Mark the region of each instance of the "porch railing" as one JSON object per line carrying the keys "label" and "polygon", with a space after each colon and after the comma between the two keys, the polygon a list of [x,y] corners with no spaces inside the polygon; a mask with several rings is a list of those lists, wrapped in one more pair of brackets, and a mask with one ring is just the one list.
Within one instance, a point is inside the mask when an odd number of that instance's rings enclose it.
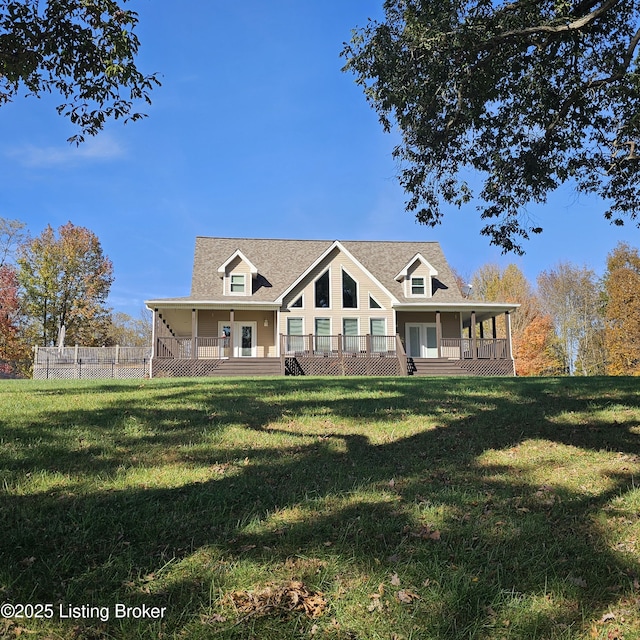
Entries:
{"label": "porch railing", "polygon": [[159,337],[156,341],[155,358],[178,359],[190,359],[194,357],[201,359],[216,359],[225,358],[230,356],[230,345],[228,337],[197,337],[193,338],[189,337]]}
{"label": "porch railing", "polygon": [[[506,339],[497,339],[477,338],[475,341],[475,358],[482,359],[508,359],[508,345]],[[462,359],[474,359],[473,344],[473,340],[469,338],[443,338],[441,342],[441,354],[443,358]]]}
{"label": "porch railing", "polygon": [[337,357],[374,357],[379,356],[396,357],[396,336],[368,335],[347,336],[342,334],[325,336],[312,334],[300,335],[283,335],[281,337],[281,354],[288,357],[300,356]]}

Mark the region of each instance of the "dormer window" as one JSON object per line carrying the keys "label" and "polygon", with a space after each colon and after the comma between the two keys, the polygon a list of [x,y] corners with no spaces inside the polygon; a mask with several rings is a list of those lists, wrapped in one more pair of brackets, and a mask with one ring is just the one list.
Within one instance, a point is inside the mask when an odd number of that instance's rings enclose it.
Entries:
{"label": "dormer window", "polygon": [[244,294],[246,291],[246,277],[243,273],[238,275],[231,275],[230,282],[230,292],[233,294]]}
{"label": "dormer window", "polygon": [[408,297],[431,297],[432,293],[432,278],[438,275],[437,270],[418,252],[394,278],[404,284],[404,295]]}
{"label": "dormer window", "polygon": [[253,284],[259,277],[257,268],[240,250],[236,250],[223,264],[218,267],[217,271],[223,282],[223,289],[224,295],[240,295],[251,296],[254,288]]}
{"label": "dormer window", "polygon": [[411,296],[425,296],[425,277],[411,277]]}

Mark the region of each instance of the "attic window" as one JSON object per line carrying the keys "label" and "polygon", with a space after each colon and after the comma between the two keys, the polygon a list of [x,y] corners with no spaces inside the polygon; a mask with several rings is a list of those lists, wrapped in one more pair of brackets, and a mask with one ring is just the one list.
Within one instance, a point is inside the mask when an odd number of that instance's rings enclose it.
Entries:
{"label": "attic window", "polygon": [[382,308],[380,304],[370,295],[369,298],[369,308],[372,309],[380,309]]}
{"label": "attic window", "polygon": [[241,294],[245,293],[245,277],[244,273],[239,275],[231,275],[230,282],[230,292],[232,293]]}
{"label": "attic window", "polygon": [[411,296],[425,296],[426,293],[425,288],[425,281],[424,277],[411,277]]}
{"label": "attic window", "polygon": [[303,298],[301,294],[290,306],[290,308],[302,308],[303,306]]}

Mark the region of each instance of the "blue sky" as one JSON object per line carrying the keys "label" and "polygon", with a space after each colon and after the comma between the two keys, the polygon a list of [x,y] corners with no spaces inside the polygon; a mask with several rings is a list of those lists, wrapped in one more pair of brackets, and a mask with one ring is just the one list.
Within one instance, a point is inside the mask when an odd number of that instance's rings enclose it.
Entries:
{"label": "blue sky", "polygon": [[533,282],[539,272],[565,260],[603,272],[607,254],[621,240],[640,245],[640,231],[636,226],[612,227],[602,217],[605,205],[597,199],[578,195],[568,186],[552,196],[546,205],[529,211],[545,232],[528,242],[525,257],[504,256],[478,233],[482,225],[474,206],[448,210],[444,224],[435,228],[420,226],[404,208],[404,194],[397,184],[393,135],[385,134],[351,75],[342,73],[341,44],[350,39],[351,29],[381,15],[382,0],[307,2],[300,0],[246,0],[240,3],[185,0],[131,0],[128,6],[139,12],[140,66],[144,72],[159,72],[163,86],[154,91],[146,120],[125,126],[117,121],[76,149],[65,141],[76,130],[55,112],[58,97],[20,98],[0,109],[0,217],[22,219],[35,236],[48,224],[57,227],[69,221],[94,231],[114,265],[115,279],[109,303],[116,309],[138,316],[145,299],[189,294],[194,243],[196,235],[361,240],[439,240],[451,265],[467,276],[485,262],[517,263]]}

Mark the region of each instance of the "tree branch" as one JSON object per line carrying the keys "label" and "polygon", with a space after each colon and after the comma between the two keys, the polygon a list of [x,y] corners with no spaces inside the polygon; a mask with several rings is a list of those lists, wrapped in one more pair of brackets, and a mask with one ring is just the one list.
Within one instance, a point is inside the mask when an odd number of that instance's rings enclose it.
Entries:
{"label": "tree branch", "polygon": [[489,42],[497,42],[514,37],[518,37],[543,33],[553,33],[551,34],[580,30],[595,20],[615,6],[621,0],[606,0],[599,8],[584,16],[566,24],[552,25],[541,25],[503,32],[490,38]]}

